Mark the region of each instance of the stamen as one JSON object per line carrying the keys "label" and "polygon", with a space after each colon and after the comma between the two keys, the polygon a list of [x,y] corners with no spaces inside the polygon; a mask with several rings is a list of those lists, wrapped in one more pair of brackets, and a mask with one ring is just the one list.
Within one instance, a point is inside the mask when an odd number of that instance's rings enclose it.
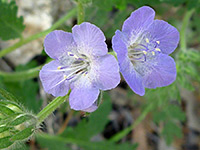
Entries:
{"label": "stamen", "polygon": [[155,55],[155,53],[156,52],[152,51],[152,55]]}

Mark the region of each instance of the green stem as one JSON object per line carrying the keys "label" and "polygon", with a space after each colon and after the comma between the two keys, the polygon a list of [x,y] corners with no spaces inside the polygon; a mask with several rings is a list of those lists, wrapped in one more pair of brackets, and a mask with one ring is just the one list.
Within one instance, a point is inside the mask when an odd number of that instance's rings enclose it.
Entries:
{"label": "green stem", "polygon": [[85,12],[83,4],[80,2],[80,0],[77,2],[77,10],[78,8],[77,12],[78,24],[82,24],[80,23],[84,22]]}
{"label": "green stem", "polygon": [[13,82],[25,80],[31,79],[37,77],[39,73],[39,71],[42,67],[43,66],[39,66],[25,71],[16,72],[12,73],[14,72],[1,72],[0,70],[0,77],[1,77],[3,81],[9,82]]}
{"label": "green stem", "polygon": [[33,35],[25,39],[21,39],[20,41],[13,45],[0,51],[0,58],[11,52],[25,44],[29,43],[30,42],[46,35],[57,28],[62,24],[68,19],[76,15],[76,8],[74,8],[63,17],[54,24],[48,29],[39,33]]}
{"label": "green stem", "polygon": [[52,101],[43,109],[39,112],[37,116],[38,120],[38,124],[37,122],[38,126],[40,124],[51,114],[64,102],[65,102],[65,100],[69,97],[70,91],[69,91],[67,95],[62,97],[58,97],[56,98]]}
{"label": "green stem", "polygon": [[140,122],[144,120],[147,115],[153,108],[153,104],[149,104],[139,117],[138,116],[137,120],[135,120],[133,124],[127,128],[123,130],[115,135],[109,140],[112,142],[117,142],[125,136],[137,126]]}
{"label": "green stem", "polygon": [[196,9],[190,9],[192,10],[187,11],[183,19],[182,27],[180,33],[180,46],[182,50],[182,51],[186,51],[187,44],[186,41],[186,30],[191,17],[195,10]]}

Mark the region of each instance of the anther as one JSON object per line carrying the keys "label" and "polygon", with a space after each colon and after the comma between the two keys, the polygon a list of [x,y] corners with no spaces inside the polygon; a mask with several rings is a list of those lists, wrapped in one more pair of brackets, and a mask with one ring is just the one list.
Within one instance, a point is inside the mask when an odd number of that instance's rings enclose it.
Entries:
{"label": "anther", "polygon": [[64,79],[67,79],[67,77],[68,76],[64,75]]}
{"label": "anther", "polygon": [[152,55],[155,55],[155,53],[156,52],[152,51]]}
{"label": "anther", "polygon": [[142,52],[146,55],[148,53],[145,51]]}
{"label": "anther", "polygon": [[157,44],[160,44],[160,41],[156,41]]}
{"label": "anther", "polygon": [[57,70],[59,70],[63,67],[59,66],[58,65]]}
{"label": "anther", "polygon": [[161,50],[159,48],[155,48],[155,50],[160,52]]}
{"label": "anther", "polygon": [[149,43],[149,39],[147,38],[145,39],[146,43]]}
{"label": "anther", "polygon": [[68,52],[69,57],[70,56],[74,56],[74,54],[70,52]]}

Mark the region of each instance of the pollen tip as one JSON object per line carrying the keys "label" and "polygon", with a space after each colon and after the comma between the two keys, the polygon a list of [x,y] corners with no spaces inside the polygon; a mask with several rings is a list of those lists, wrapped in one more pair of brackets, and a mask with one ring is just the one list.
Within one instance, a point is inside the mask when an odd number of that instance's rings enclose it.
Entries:
{"label": "pollen tip", "polygon": [[147,44],[148,42],[149,44],[149,39],[148,38],[145,39]]}
{"label": "pollen tip", "polygon": [[61,66],[59,66],[58,65],[57,70],[60,70],[61,68]]}
{"label": "pollen tip", "polygon": [[156,41],[157,44],[160,44],[160,41]]}
{"label": "pollen tip", "polygon": [[67,79],[67,77],[68,76],[64,75],[64,79]]}
{"label": "pollen tip", "polygon": [[155,55],[155,52],[153,50],[152,55]]}
{"label": "pollen tip", "polygon": [[145,51],[142,52],[146,55],[148,53]]}
{"label": "pollen tip", "polygon": [[162,51],[158,48],[155,48],[156,51]]}

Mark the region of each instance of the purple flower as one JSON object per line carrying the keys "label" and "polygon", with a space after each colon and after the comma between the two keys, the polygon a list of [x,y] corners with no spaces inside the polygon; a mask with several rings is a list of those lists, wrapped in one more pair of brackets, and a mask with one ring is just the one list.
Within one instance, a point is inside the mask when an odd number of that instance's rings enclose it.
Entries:
{"label": "purple flower", "polygon": [[120,77],[118,64],[114,56],[107,54],[108,50],[105,41],[105,37],[103,33],[99,28],[92,24],[84,22],[80,25],[75,25],[72,29],[72,33],[56,30],[47,35],[44,41],[44,45],[46,53],[54,60],[44,66],[40,72],[40,78],[45,91],[50,94],[54,96],[63,96],[67,94],[71,87],[71,92],[69,98],[69,102],[72,109],[77,110],[81,110],[91,112],[97,109],[96,101],[97,101],[100,90],[108,90],[114,88],[118,85],[120,81]]}
{"label": "purple flower", "polygon": [[174,60],[168,55],[173,52],[176,48],[179,42],[179,33],[176,28],[175,28],[166,22],[161,20],[154,20],[155,14],[154,10],[149,7],[145,6],[140,8],[133,12],[129,18],[123,23],[122,31],[117,30],[112,40],[113,48],[117,55],[121,72],[126,81],[132,90],[137,94],[143,96],[145,93],[145,88],[153,88],[166,86],[172,83],[176,78],[176,68]]}

